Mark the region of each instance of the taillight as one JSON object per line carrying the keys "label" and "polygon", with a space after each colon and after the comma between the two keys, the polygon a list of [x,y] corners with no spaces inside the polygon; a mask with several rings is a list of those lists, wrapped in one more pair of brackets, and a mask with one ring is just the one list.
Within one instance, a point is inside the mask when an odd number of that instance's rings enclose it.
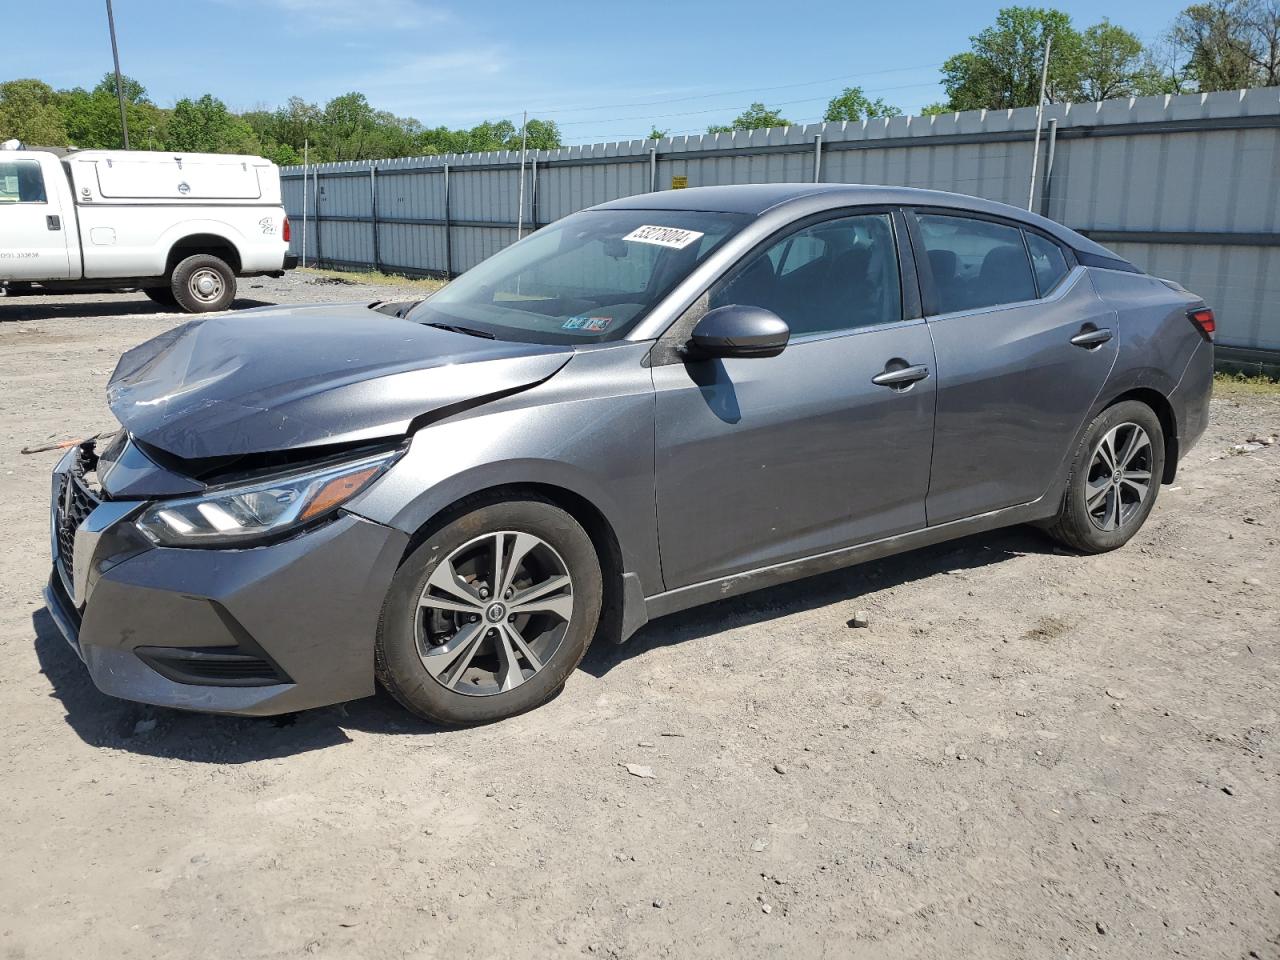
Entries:
{"label": "taillight", "polygon": [[291,239],[291,229],[289,220],[286,214],[285,218],[284,216],[282,235],[284,242],[288,243]]}
{"label": "taillight", "polygon": [[1214,313],[1212,309],[1202,308],[1188,312],[1187,316],[1205,338],[1209,341],[1213,341],[1216,328]]}

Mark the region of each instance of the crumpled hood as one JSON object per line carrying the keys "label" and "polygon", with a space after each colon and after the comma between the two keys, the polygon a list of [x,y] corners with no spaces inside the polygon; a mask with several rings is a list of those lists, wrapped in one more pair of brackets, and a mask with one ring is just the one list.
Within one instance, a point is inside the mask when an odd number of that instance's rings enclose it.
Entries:
{"label": "crumpled hood", "polygon": [[368,309],[364,304],[266,308],[197,320],[181,325],[123,354],[107,387],[108,404],[119,421],[135,438],[184,459],[267,452],[401,436],[415,418],[450,406],[510,392],[541,382],[563,367],[572,355],[572,347],[490,340],[429,327]]}

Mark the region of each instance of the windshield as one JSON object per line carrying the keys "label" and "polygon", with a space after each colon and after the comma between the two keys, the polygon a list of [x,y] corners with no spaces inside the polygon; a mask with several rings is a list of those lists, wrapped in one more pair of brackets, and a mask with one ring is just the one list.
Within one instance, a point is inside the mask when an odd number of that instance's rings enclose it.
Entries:
{"label": "windshield", "polygon": [[620,339],[706,256],[749,221],[748,215],[666,210],[589,210],[574,214],[542,229],[469,270],[409,313],[409,319],[500,339],[547,343],[591,343]]}

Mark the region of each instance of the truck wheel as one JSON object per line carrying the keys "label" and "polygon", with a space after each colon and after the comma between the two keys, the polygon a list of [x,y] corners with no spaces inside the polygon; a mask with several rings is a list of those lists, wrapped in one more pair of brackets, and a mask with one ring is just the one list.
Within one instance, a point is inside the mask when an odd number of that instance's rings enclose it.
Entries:
{"label": "truck wheel", "polygon": [[230,306],[236,292],[235,274],[223,260],[208,254],[195,254],[181,261],[173,271],[171,282],[172,293],[178,305],[187,312],[198,313],[223,310]]}
{"label": "truck wheel", "polygon": [[144,288],[142,292],[151,300],[157,304],[171,309],[175,309],[179,306],[172,290],[168,287],[153,287],[151,288]]}

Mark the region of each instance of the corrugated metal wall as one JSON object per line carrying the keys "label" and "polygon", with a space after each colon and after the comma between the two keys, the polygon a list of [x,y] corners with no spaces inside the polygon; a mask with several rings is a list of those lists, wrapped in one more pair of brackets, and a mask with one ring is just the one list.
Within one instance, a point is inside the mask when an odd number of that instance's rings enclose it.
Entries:
{"label": "corrugated metal wall", "polygon": [[[1218,311],[1220,343],[1280,352],[1280,87],[1247,91],[1109,101],[1046,107],[1035,208],[1107,245],[1152,273],[1177,280],[1205,297]],[[761,182],[852,182],[931,187],[1026,206],[1031,174],[1035,109],[1027,108],[683,137],[530,152],[525,175],[524,226],[543,225],[582,208],[624,196],[672,188],[686,177],[688,186]],[[519,154],[497,153],[317,165],[307,171],[305,231],[303,169],[282,170],[286,206],[294,225],[292,252],[325,264],[429,275],[461,273],[516,239]]]}

